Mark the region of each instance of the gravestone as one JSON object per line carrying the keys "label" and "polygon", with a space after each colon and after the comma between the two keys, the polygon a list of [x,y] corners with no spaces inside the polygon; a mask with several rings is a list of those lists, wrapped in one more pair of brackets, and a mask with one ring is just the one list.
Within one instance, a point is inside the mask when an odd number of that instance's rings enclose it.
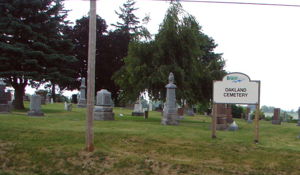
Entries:
{"label": "gravestone", "polygon": [[300,126],[300,106],[298,109],[298,121],[297,126]]}
{"label": "gravestone", "polygon": [[252,123],[251,114],[250,115],[251,109],[252,108],[248,107],[246,109],[246,118],[244,119],[246,119],[248,123]]}
{"label": "gravestone", "polygon": [[194,111],[192,107],[187,105],[184,111],[185,111],[186,115],[189,116],[194,116],[194,114],[195,116]]}
{"label": "gravestone", "polygon": [[82,78],[81,82],[80,91],[80,95],[77,106],[81,108],[85,108],[86,106],[87,101],[86,100],[86,95],[85,91],[86,89],[85,82],[85,78]]}
{"label": "gravestone", "polygon": [[54,104],[54,102],[53,98],[51,98],[50,103],[53,104]]}
{"label": "gravestone", "polygon": [[50,102],[50,96],[48,94],[46,97],[46,104],[49,104]]}
{"label": "gravestone", "polygon": [[231,105],[230,104],[226,104],[225,107],[226,117],[227,123],[233,123],[232,110]]}
{"label": "gravestone", "polygon": [[94,108],[94,120],[114,120],[114,115],[113,110],[111,97],[111,93],[105,89],[103,89],[97,92],[96,106]]}
{"label": "gravestone", "polygon": [[234,120],[229,126],[228,129],[230,131],[237,131],[239,129],[238,126]]}
{"label": "gravestone", "polygon": [[33,94],[30,98],[30,111],[28,111],[27,115],[32,116],[43,116],[44,114],[41,110],[41,96],[39,95]]}
{"label": "gravestone", "polygon": [[280,108],[274,108],[274,112],[273,117],[272,124],[275,124],[280,125],[281,124],[280,115]]}
{"label": "gravestone", "polygon": [[66,110],[68,111],[72,111],[72,103],[68,103],[67,106]]}
{"label": "gravestone", "polygon": [[2,81],[4,80],[0,80],[0,113],[9,113],[11,108],[10,107],[8,98],[9,96],[10,95],[6,92],[5,91],[6,84]]}
{"label": "gravestone", "polygon": [[226,104],[217,104],[216,107],[217,107],[216,111],[217,109],[216,120],[216,129],[219,130],[226,130],[228,126],[227,123],[227,117]]}
{"label": "gravestone", "polygon": [[179,119],[183,119],[184,117],[184,109],[185,108],[182,107],[178,108],[177,113],[177,114],[179,118]]}
{"label": "gravestone", "polygon": [[176,96],[176,92],[175,91],[177,86],[174,83],[174,76],[172,72],[171,72],[168,77],[169,83],[165,86],[167,90],[166,103],[164,110],[163,117],[161,123],[164,125],[178,125],[179,123],[179,118],[177,114]]}
{"label": "gravestone", "polygon": [[68,106],[68,103],[66,102],[64,102],[64,110],[67,110]]}
{"label": "gravestone", "polygon": [[41,100],[41,105],[45,105],[46,103],[46,101],[47,91],[43,90],[39,90],[35,92],[36,94],[40,96]]}
{"label": "gravestone", "polygon": [[132,116],[144,116],[143,107],[141,102],[141,98],[140,96],[138,100],[134,105],[134,111],[132,112]]}

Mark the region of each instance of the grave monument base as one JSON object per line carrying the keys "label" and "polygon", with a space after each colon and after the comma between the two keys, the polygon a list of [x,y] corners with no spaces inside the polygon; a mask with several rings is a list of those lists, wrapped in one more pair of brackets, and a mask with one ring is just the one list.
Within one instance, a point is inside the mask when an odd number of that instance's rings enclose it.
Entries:
{"label": "grave monument base", "polygon": [[112,111],[112,107],[100,106],[95,106],[94,109],[94,120],[114,120],[114,113]]}
{"label": "grave monument base", "polygon": [[87,103],[86,99],[79,99],[79,101],[77,105],[78,108],[86,108],[86,103]]}
{"label": "grave monument base", "polygon": [[44,116],[44,113],[39,111],[28,111],[27,115],[30,116]]}
{"label": "grave monument base", "polygon": [[11,108],[9,104],[0,104],[0,114],[4,114],[9,113]]}
{"label": "grave monument base", "polygon": [[216,124],[216,129],[219,130],[226,130],[228,128],[227,124]]}
{"label": "grave monument base", "polygon": [[179,125],[179,115],[178,117],[177,112],[174,111],[174,113],[166,112],[164,114],[163,118],[161,122],[161,124],[166,125]]}
{"label": "grave monument base", "polygon": [[132,116],[144,116],[144,112],[132,112]]}
{"label": "grave monument base", "polygon": [[281,125],[281,121],[279,120],[272,120],[272,124]]}

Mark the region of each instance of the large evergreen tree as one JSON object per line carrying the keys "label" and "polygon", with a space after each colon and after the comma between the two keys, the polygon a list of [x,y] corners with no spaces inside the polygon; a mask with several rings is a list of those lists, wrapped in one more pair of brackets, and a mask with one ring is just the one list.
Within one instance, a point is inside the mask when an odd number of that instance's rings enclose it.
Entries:
{"label": "large evergreen tree", "polygon": [[36,81],[50,81],[54,84],[59,82],[70,81],[70,77],[73,73],[72,68],[68,67],[68,63],[76,61],[76,58],[70,56],[72,45],[70,41],[64,39],[62,33],[65,22],[66,13],[62,13],[63,7],[62,0],[32,0],[28,1],[22,0],[1,0],[0,13],[0,77],[4,78],[15,90],[15,99],[14,104],[16,109],[24,109],[23,100],[23,96],[25,91],[25,87],[31,82]]}
{"label": "large evergreen tree", "polygon": [[212,95],[212,80],[221,78],[224,73],[223,69],[224,62],[220,55],[213,52],[216,45],[213,39],[201,32],[201,28],[193,16],[186,14],[179,3],[175,2],[171,5],[160,28],[158,33],[153,41],[140,41],[132,42],[129,48],[128,55],[125,59],[125,66],[115,76],[116,81],[123,89],[127,98],[133,100],[143,91],[147,90],[152,98],[165,100],[165,86],[167,82],[167,78],[170,72],[174,72],[177,88],[176,92],[179,102],[184,100],[191,105],[200,102],[208,102]]}

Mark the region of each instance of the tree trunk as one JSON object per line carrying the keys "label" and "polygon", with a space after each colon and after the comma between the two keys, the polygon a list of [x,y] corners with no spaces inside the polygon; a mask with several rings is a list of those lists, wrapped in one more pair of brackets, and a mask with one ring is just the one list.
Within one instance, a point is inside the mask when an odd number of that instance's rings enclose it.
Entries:
{"label": "tree trunk", "polygon": [[15,95],[14,93],[15,100],[14,98],[13,104],[15,109],[25,109],[23,101],[23,97],[25,93],[25,86],[21,84],[22,85],[18,84],[14,84],[16,85],[12,85],[15,90]]}
{"label": "tree trunk", "polygon": [[55,85],[56,84],[52,83],[52,87],[51,91],[52,89],[51,94],[51,98],[53,98],[53,102],[56,102],[55,89]]}

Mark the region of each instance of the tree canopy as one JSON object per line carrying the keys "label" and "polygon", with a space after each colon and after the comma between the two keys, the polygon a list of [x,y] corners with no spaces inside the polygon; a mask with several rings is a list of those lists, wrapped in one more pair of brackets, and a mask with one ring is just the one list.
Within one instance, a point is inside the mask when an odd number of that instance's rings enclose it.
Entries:
{"label": "tree canopy", "polygon": [[147,90],[151,99],[157,99],[164,100],[166,91],[165,86],[170,72],[173,72],[175,76],[175,83],[177,86],[176,95],[179,103],[185,101],[190,104],[195,104],[200,102],[204,103],[208,103],[212,96],[212,81],[216,79],[221,79],[225,72],[223,69],[225,63],[221,56],[213,51],[216,46],[213,39],[209,37],[201,31],[201,27],[193,16],[185,12],[182,8],[181,4],[176,2],[172,2],[159,29],[158,34],[156,34],[155,39],[150,41],[134,41],[130,43],[128,55],[125,59],[125,64],[120,71],[115,74],[114,79],[121,87],[127,100],[135,100],[141,92]]}
{"label": "tree canopy", "polygon": [[69,81],[73,78],[74,72],[72,68],[68,67],[68,63],[73,63],[77,60],[70,55],[73,48],[71,41],[67,40],[63,37],[63,30],[67,22],[65,21],[66,13],[63,13],[63,9],[62,0],[34,0],[28,1],[8,0],[4,2],[1,2],[0,11],[0,77],[4,78],[15,90],[15,108],[20,109],[24,109],[23,100],[24,91],[27,84],[34,81],[51,81],[54,83]]}

